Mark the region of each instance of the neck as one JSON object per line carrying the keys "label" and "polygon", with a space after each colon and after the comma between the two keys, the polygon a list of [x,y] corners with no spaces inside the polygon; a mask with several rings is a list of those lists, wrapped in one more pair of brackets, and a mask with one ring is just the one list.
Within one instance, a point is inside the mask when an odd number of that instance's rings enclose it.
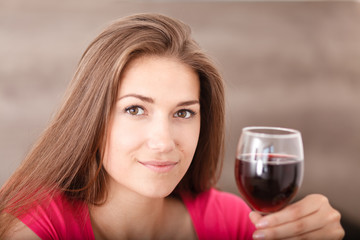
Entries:
{"label": "neck", "polygon": [[145,235],[147,238],[156,239],[158,233],[163,230],[159,229],[165,227],[168,221],[167,220],[171,207],[175,200],[168,198],[149,198],[125,189],[120,190],[122,191],[110,191],[107,201],[102,206],[91,206],[90,211],[93,228],[96,239],[143,239]]}

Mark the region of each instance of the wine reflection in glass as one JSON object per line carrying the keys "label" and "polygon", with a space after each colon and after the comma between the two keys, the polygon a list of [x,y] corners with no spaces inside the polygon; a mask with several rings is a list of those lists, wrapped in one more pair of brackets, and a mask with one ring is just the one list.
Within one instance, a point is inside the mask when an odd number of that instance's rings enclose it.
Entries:
{"label": "wine reflection in glass", "polygon": [[301,135],[299,131],[287,128],[267,127],[247,127],[243,129],[238,145],[235,166],[235,175],[238,188],[243,198],[254,210],[259,212],[264,215],[270,213],[275,212],[285,207],[295,196],[302,182],[303,177],[304,161],[303,147]]}

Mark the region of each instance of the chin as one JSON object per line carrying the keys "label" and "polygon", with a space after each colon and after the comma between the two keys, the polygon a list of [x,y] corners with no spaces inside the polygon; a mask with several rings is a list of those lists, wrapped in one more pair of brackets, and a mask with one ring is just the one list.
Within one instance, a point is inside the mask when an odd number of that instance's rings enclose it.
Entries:
{"label": "chin", "polygon": [[162,186],[164,187],[149,189],[150,188],[144,189],[142,189],[140,194],[146,197],[151,198],[165,198],[169,196],[173,191],[175,188],[176,187],[169,188]]}

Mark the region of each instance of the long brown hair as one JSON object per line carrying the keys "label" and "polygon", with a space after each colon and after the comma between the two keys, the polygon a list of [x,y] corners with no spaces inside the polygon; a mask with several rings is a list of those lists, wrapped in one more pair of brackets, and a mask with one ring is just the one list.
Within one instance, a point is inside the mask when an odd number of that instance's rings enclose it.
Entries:
{"label": "long brown hair", "polygon": [[93,204],[101,204],[106,198],[106,173],[102,165],[102,156],[109,119],[117,96],[120,76],[127,63],[137,57],[145,55],[172,56],[191,67],[199,74],[200,84],[201,130],[197,148],[191,165],[184,177],[174,191],[187,191],[194,194],[207,190],[216,183],[223,154],[224,130],[224,93],[222,79],[219,73],[209,58],[192,38],[190,28],[180,21],[158,14],[138,14],[115,21],[100,34],[89,46],[84,53],[79,63],[78,68],[69,87],[63,104],[48,127],[18,169],[1,189],[0,196],[0,238],[9,226],[11,218],[9,214],[17,217],[35,202],[40,201],[45,195],[56,191],[60,191],[70,198]]}

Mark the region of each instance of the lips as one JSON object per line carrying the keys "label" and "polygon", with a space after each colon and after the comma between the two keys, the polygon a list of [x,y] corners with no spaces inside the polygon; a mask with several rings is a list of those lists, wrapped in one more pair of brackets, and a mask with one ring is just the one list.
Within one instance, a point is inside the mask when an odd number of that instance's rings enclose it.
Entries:
{"label": "lips", "polygon": [[153,171],[160,173],[164,173],[168,172],[178,164],[178,162],[172,161],[138,161],[139,163]]}

